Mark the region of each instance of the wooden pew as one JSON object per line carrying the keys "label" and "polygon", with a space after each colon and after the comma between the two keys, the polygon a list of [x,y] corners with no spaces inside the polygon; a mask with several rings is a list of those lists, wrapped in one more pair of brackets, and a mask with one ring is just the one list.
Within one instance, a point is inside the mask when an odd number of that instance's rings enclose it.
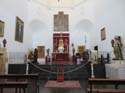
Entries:
{"label": "wooden pew", "polygon": [[[0,79],[14,79],[19,82],[18,80],[23,79],[29,79],[27,80],[31,79],[34,80],[34,84],[36,89],[36,91],[35,89],[36,93],[39,93],[39,85],[37,83],[39,76],[39,74],[0,74]],[[8,84],[10,81],[6,81]],[[11,83],[12,83],[13,82],[11,82]]]}
{"label": "wooden pew", "polygon": [[[96,85],[114,85],[115,86],[114,89],[118,89],[118,84],[119,85],[125,85],[125,79],[116,79],[102,78],[89,78],[88,82],[90,87],[90,91],[88,92],[92,93],[93,90],[97,90],[98,93],[99,89],[93,89],[93,87],[91,86]],[[106,89],[101,90],[103,89],[101,89],[99,93],[103,93],[102,91],[105,91],[103,90],[107,91],[107,92],[105,92],[106,93],[113,93],[111,92],[109,92],[108,91],[109,90],[111,91],[113,89],[108,89],[106,90]],[[125,90],[124,92],[124,93],[125,93]],[[116,91],[115,93],[117,93]],[[118,90],[118,91],[119,91],[120,90]],[[123,93],[123,92],[122,92],[122,93]]]}
{"label": "wooden pew", "polygon": [[5,93],[3,91],[4,88],[15,88],[15,93],[18,93],[17,89],[19,88],[19,93],[21,93],[21,89],[23,89],[23,93],[26,93],[26,88],[28,87],[29,83],[27,82],[0,82],[0,85],[1,93]]}
{"label": "wooden pew", "polygon": [[125,93],[125,89],[98,89],[97,93]]}
{"label": "wooden pew", "polygon": [[4,78],[9,79],[17,79],[15,80],[22,79],[31,79],[38,80],[39,76],[38,74],[0,74],[0,79],[6,79]]}

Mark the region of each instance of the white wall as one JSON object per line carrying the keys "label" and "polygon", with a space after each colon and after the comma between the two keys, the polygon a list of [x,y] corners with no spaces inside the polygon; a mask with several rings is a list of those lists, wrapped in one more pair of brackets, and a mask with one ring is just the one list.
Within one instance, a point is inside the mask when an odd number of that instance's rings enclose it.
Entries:
{"label": "white wall", "polygon": [[[7,48],[8,52],[25,52],[27,51],[30,46],[31,48],[31,42],[33,42],[29,40],[31,40],[30,37],[31,39],[30,34],[32,34],[28,31],[27,24],[28,21],[27,20],[28,15],[27,2],[26,0],[11,0],[13,1],[5,0],[0,0],[0,20],[4,21],[5,23],[4,37],[2,38],[0,38],[0,42],[2,45],[2,43],[3,38],[6,38],[7,42]],[[23,43],[18,43],[20,42],[15,41],[15,28],[16,16],[17,16],[23,20],[24,22],[24,34]]]}
{"label": "white wall", "polygon": [[[117,35],[121,36],[123,45],[123,48],[122,49],[125,54],[125,29],[124,24],[125,26],[125,20],[124,18],[125,14],[124,9],[125,11],[125,0],[94,0],[94,9],[95,23],[95,27],[96,31],[95,29],[91,34],[91,39],[93,44],[92,46],[98,45],[99,47],[99,51],[107,51],[111,53],[112,55],[113,51],[113,48],[111,46],[111,39],[113,39],[115,35]],[[102,41],[101,42],[100,32],[100,28],[101,30],[104,26],[106,29],[106,40]],[[124,57],[125,59],[125,55],[124,53]]]}
{"label": "white wall", "polygon": [[[74,42],[76,49],[78,45],[80,45],[85,44],[85,38],[87,38],[87,43],[86,43],[87,48],[89,48],[93,49],[94,46],[97,45],[99,46],[99,51],[107,51],[111,53],[112,53],[113,49],[111,46],[111,39],[113,39],[115,35],[120,35],[122,39],[123,47],[122,49],[124,54],[124,59],[125,57],[125,35],[124,30],[125,32],[124,24],[125,26],[125,21],[124,17],[125,15],[125,11],[124,13],[125,8],[124,3],[125,5],[125,0],[88,0],[84,3],[80,4],[82,3],[77,4],[73,7],[60,7],[62,8],[55,7],[51,8],[46,5],[46,3],[40,4],[42,3],[35,3],[30,0],[31,1],[23,0],[14,0],[10,2],[8,1],[10,0],[0,0],[0,20],[4,21],[5,23],[4,38],[0,37],[0,42],[2,46],[2,41],[5,37],[7,40],[7,50],[10,52],[26,52],[29,48],[34,47],[34,48],[38,46],[39,45],[45,46],[46,48],[50,48],[52,53],[53,47],[53,39],[52,41],[53,35],[53,15],[58,13],[60,11],[64,11],[64,14],[68,14],[69,16],[69,26],[70,40],[70,44]],[[15,26],[16,16],[19,16],[24,22],[24,42],[22,43],[15,41]],[[101,42],[100,32],[100,28],[101,30],[104,26],[106,29],[106,40],[102,41]]]}
{"label": "white wall", "polygon": [[[28,52],[28,48],[32,47],[32,39],[31,35],[32,35],[28,27],[28,10],[27,1],[25,0],[0,0],[0,20],[4,21],[5,23],[4,33],[4,37],[0,37],[0,41],[1,47],[3,47],[3,43],[2,42],[4,38],[7,40],[7,45],[8,59],[8,63],[24,63],[24,55]],[[16,16],[20,17],[19,18],[23,20],[24,24],[24,25],[23,42],[24,43],[22,43],[15,41],[15,30]]]}
{"label": "white wall", "polygon": [[[86,46],[87,44],[87,48],[90,48],[90,43],[89,45],[90,39],[89,34],[93,27],[92,28],[93,22],[92,24],[93,18],[93,8],[91,8],[93,3],[89,2],[88,2],[81,4],[77,5],[74,7],[62,7],[60,8],[56,7],[52,7],[52,8],[42,5],[35,3],[31,1],[30,3],[29,1],[29,26],[31,29],[29,30],[33,32],[33,46],[34,48],[38,46],[38,45],[42,45],[46,47],[46,48],[50,48],[52,53],[53,47],[53,32],[54,34],[53,27],[53,16],[54,14],[58,14],[59,11],[64,11],[64,14],[68,14],[69,16],[69,32],[67,33],[70,33],[70,46],[71,48],[71,43],[74,43],[77,51],[77,46],[80,45],[85,45],[85,38],[87,39],[86,42],[87,40]],[[81,20],[83,20],[82,22],[81,24]],[[80,24],[80,26],[77,25]],[[82,6],[84,5],[85,7]],[[87,20],[88,22],[85,21]],[[89,21],[89,25],[88,23]]]}

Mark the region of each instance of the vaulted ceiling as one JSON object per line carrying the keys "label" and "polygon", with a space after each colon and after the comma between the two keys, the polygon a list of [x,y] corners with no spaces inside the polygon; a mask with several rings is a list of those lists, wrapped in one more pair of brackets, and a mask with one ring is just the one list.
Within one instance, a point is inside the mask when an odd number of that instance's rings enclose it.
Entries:
{"label": "vaulted ceiling", "polygon": [[55,7],[59,8],[68,7],[68,8],[71,7],[72,8],[81,4],[86,3],[84,2],[88,0],[30,0],[28,1],[32,1],[39,4],[44,5],[45,5],[50,8],[55,8],[53,7],[57,8]]}

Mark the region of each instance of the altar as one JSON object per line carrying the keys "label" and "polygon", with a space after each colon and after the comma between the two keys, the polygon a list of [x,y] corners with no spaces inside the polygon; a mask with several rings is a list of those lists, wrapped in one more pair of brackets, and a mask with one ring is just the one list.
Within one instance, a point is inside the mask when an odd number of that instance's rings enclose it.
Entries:
{"label": "altar", "polygon": [[54,33],[53,36],[53,48],[52,59],[52,63],[54,63],[61,64],[59,63],[64,64],[65,64],[69,62],[69,33]]}
{"label": "altar", "polygon": [[69,62],[69,54],[67,53],[52,53],[52,62],[54,63],[58,63],[56,64],[60,63],[59,64],[61,63],[64,64]]}

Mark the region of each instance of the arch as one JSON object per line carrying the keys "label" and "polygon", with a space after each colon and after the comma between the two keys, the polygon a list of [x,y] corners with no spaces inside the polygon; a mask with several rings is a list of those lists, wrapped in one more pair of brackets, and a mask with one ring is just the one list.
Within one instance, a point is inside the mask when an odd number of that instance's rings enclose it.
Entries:
{"label": "arch", "polygon": [[90,32],[94,27],[93,23],[89,20],[87,19],[83,19],[78,22],[77,23],[74,27],[76,28],[74,29],[78,29],[80,31]]}
{"label": "arch", "polygon": [[[72,33],[70,34],[71,38],[70,44],[71,43],[73,42],[75,46],[81,45],[85,45],[88,50],[90,47],[90,33],[94,30],[94,26],[92,22],[90,20],[86,19],[81,19],[83,20],[78,21],[74,26]],[[75,38],[73,37],[77,37],[77,39]]]}
{"label": "arch", "polygon": [[29,25],[29,30],[30,30],[32,34],[32,38],[33,46],[34,48],[40,45],[50,45],[49,41],[51,41],[51,38],[50,40],[51,36],[51,31],[49,31],[48,27],[49,29],[48,25],[44,24],[46,23],[40,20],[32,20]]}
{"label": "arch", "polygon": [[29,27],[30,29],[33,33],[36,32],[43,31],[47,30],[47,25],[45,24],[46,23],[40,20],[35,19],[37,20],[33,20],[29,23]]}

